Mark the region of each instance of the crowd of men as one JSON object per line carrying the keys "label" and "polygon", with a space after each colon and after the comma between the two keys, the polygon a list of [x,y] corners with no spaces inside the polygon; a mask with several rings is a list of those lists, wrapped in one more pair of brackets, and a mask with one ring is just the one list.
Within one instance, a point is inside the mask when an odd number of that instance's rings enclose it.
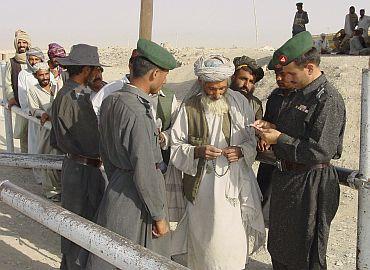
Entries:
{"label": "crowd of men", "polygon": [[[48,61],[40,49],[31,46],[31,40],[27,33],[20,30],[15,33],[14,43],[16,54],[7,65],[6,90],[9,109],[16,106],[40,119],[41,126],[50,121],[52,125],[51,131],[28,122],[21,118],[16,118],[16,135],[21,141],[21,152],[65,155],[61,174],[53,170],[34,170],[35,177],[41,182],[45,197],[61,202],[63,207],[166,257],[187,253],[187,267],[194,270],[215,269],[248,269],[248,256],[265,245],[265,226],[269,226],[268,245],[274,270],[306,270],[326,269],[326,254],[330,225],[338,209],[339,199],[338,176],[330,161],[341,157],[346,116],[344,103],[340,94],[326,78],[320,68],[320,51],[315,48],[311,34],[296,27],[293,31],[300,31],[274,52],[268,68],[276,73],[277,88],[271,91],[263,114],[262,103],[255,95],[256,83],[264,78],[264,70],[251,58],[244,55],[231,60],[221,55],[208,55],[200,57],[194,64],[194,72],[197,78],[191,89],[183,89],[186,97],[179,103],[173,91],[165,87],[167,74],[177,66],[177,61],[166,49],[149,40],[139,39],[128,64],[130,72],[121,79],[107,84],[102,78],[103,66],[100,62],[97,47],[84,44],[73,45],[68,56],[60,44],[49,44]],[[61,269],[114,269],[112,265],[63,237],[61,244],[62,258]],[[261,164],[256,178],[252,168],[257,152],[276,156],[278,166]],[[179,222],[175,231],[170,232],[169,221]]]}

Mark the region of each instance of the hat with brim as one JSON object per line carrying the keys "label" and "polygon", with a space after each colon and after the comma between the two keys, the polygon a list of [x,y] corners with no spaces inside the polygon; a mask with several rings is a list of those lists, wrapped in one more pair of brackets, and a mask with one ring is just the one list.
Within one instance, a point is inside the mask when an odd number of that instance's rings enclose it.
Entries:
{"label": "hat with brim", "polygon": [[64,66],[102,66],[109,67],[106,65],[101,64],[99,59],[98,48],[94,46],[92,46],[85,44],[76,44],[78,45],[73,45],[70,52],[68,56],[63,58],[58,57],[56,58],[57,62]]}
{"label": "hat with brim", "polygon": [[171,70],[177,67],[177,62],[173,55],[164,48],[157,44],[149,40],[140,38],[137,43],[137,52],[140,57],[143,57],[159,67],[166,70]]}
{"label": "hat with brim", "polygon": [[283,45],[275,51],[271,60],[268,65],[268,69],[273,70],[280,67],[287,65],[313,48],[313,40],[311,35],[308,31],[304,31],[299,33],[290,39]]}
{"label": "hat with brim", "polygon": [[261,80],[264,76],[264,72],[262,68],[258,66],[255,60],[247,56],[242,56],[240,57],[235,57],[233,61],[233,62],[235,66],[235,71],[236,71],[243,68],[244,67],[246,67],[250,69],[255,77],[256,77],[256,83]]}

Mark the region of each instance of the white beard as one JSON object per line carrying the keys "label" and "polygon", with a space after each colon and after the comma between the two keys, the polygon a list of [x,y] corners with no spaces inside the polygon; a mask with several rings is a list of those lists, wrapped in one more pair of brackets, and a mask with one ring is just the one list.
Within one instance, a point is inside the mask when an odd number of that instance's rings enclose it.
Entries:
{"label": "white beard", "polygon": [[223,115],[229,111],[229,108],[227,99],[223,95],[220,99],[216,100],[213,100],[204,94],[201,99],[201,102],[205,111],[211,113],[218,115]]}

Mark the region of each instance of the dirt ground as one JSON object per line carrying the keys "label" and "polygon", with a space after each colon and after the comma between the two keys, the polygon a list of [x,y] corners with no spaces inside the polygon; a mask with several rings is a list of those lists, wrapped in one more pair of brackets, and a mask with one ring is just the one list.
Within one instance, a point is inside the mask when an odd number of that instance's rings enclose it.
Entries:
{"label": "dirt ground", "polygon": [[[0,270],[27,269],[43,270],[50,269],[59,269],[60,259],[60,237],[46,228],[26,217],[0,201]],[[347,125],[344,142],[345,146],[343,156],[336,164],[344,167],[356,169],[358,167],[359,147],[360,96],[361,82],[361,69],[367,67],[368,57],[325,57],[322,62],[322,66],[327,76],[339,90],[343,96],[347,107]],[[341,192],[340,207],[332,225],[327,255],[328,263],[328,269],[355,269],[357,206],[357,191],[341,185]],[[269,48],[257,49],[224,49],[184,48],[186,49],[173,51],[183,66],[170,74],[168,80],[169,86],[176,90],[178,97],[183,96],[185,92],[179,87],[184,84],[189,85],[194,77],[192,70],[192,64],[197,57],[204,53],[222,53],[229,57],[245,54],[258,59],[261,65],[266,64],[272,52]],[[103,61],[114,66],[106,69],[103,76],[106,81],[120,79],[127,71],[127,61],[130,54],[130,49],[116,48],[109,48],[101,50]],[[0,181],[7,179],[20,186],[36,194],[41,195],[41,187],[34,182],[32,170],[7,167],[0,167]],[[266,76],[257,86],[256,94],[264,103],[268,95],[275,86],[273,72],[266,70]],[[263,270],[272,269],[269,255],[266,250],[253,255],[248,269]],[[5,150],[5,136],[2,112],[0,107],[0,149]]]}

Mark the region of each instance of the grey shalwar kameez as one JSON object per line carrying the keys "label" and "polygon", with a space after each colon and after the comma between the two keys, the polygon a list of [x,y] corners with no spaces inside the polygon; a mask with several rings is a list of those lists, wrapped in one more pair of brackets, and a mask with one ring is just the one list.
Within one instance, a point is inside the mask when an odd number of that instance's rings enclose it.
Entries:
{"label": "grey shalwar kameez", "polygon": [[277,144],[273,146],[274,153],[278,159],[301,164],[307,168],[303,170],[285,169],[281,171],[275,169],[272,176],[272,191],[270,207],[270,227],[268,243],[268,249],[272,258],[274,269],[295,270],[320,270],[327,269],[325,257],[329,235],[330,225],[338,209],[340,192],[337,173],[333,165],[317,166],[319,164],[328,164],[331,159],[337,159],[341,156],[344,131],[346,118],[344,102],[340,94],[326,79],[325,75],[322,75],[306,87],[291,93],[288,97],[288,102],[283,104],[275,123],[278,130],[284,133],[279,138]]}
{"label": "grey shalwar kameez", "polygon": [[[92,106],[89,95],[84,93],[85,87],[69,79],[58,93],[52,105],[52,125],[53,129],[52,136],[56,137],[51,140],[56,142],[57,146],[63,153],[77,155],[92,158],[99,158],[99,135],[97,119]],[[93,221],[104,192],[104,180],[98,167],[87,165],[83,165],[71,159],[66,157],[63,163],[61,179],[62,191],[62,207],[83,217]],[[61,250],[63,254],[61,269],[81,269],[75,262],[79,254],[81,248],[69,240],[62,238],[61,245]]]}
{"label": "grey shalwar kameez", "polygon": [[[125,84],[122,89],[108,96],[103,102],[101,109],[100,123],[101,141],[101,152],[105,168],[108,176],[109,182],[100,207],[97,220],[98,224],[127,238],[134,242],[165,256],[169,257],[170,242],[169,234],[155,239],[152,235],[152,227],[154,220],[168,219],[168,211],[166,201],[165,184],[163,176],[158,166],[162,159],[159,143],[158,131],[155,125],[150,105],[151,98],[141,90],[131,85]],[[111,265],[91,253],[86,268],[99,270],[112,269]]]}

